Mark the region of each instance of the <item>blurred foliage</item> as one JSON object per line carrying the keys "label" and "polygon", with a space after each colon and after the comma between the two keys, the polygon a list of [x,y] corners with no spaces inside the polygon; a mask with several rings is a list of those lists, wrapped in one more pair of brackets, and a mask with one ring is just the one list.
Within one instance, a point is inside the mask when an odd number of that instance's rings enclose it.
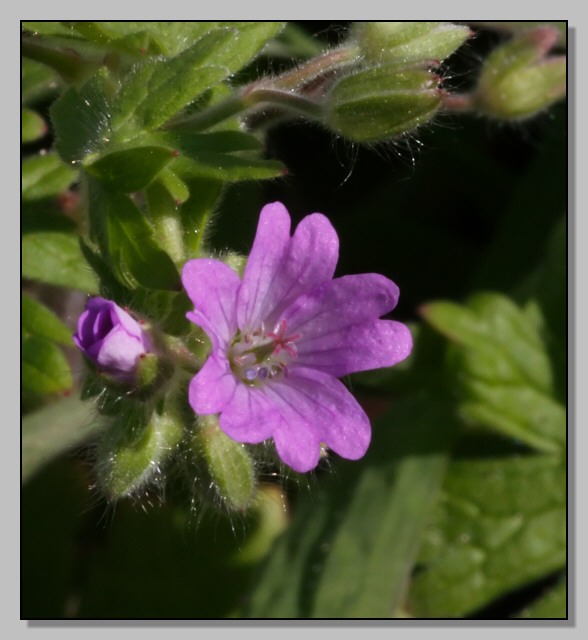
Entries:
{"label": "blurred foliage", "polygon": [[[21,618],[139,618],[566,618],[567,186],[566,105],[561,101],[529,120],[505,123],[472,113],[444,112],[405,135],[361,145],[328,130],[322,122],[284,118],[283,104],[250,110],[241,128],[231,99],[233,89],[265,74],[296,73],[295,61],[310,61],[343,44],[348,23],[183,23],[23,22],[22,107],[22,537]],[[132,307],[200,355],[203,337],[188,326],[178,273],[185,259],[200,255],[247,255],[262,205],[277,199],[286,204],[295,223],[315,210],[330,217],[341,244],[337,273],[381,272],[399,284],[401,297],[393,318],[409,323],[416,339],[413,356],[396,368],[353,375],[346,381],[373,420],[373,445],[364,459],[353,463],[328,457],[314,475],[303,478],[275,466],[262,445],[256,453],[257,486],[251,478],[251,460],[212,430],[189,447],[165,442],[179,454],[165,486],[158,480],[109,505],[96,487],[95,461],[127,443],[103,434],[98,412],[112,411],[112,398],[86,388],[93,400],[79,401],[82,363],[69,338],[86,294],[100,293]],[[527,32],[520,24],[470,23],[476,35],[446,59],[446,89],[474,87],[481,60],[512,33]],[[142,474],[153,458],[128,451]],[[236,486],[231,469],[238,469],[247,486]],[[357,71],[360,84],[381,76]],[[561,23],[557,23],[559,50],[566,37]],[[208,464],[199,473],[195,457]],[[234,502],[222,499],[227,486]]]}

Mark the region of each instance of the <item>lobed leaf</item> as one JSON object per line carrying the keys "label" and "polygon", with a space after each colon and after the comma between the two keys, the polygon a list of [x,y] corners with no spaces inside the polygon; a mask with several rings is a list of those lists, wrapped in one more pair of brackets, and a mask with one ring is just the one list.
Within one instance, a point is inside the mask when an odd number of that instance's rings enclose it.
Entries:
{"label": "lobed leaf", "polygon": [[530,619],[567,619],[568,614],[567,599],[568,598],[566,581],[562,579],[551,589],[547,591],[534,602],[523,610],[515,618]]}
{"label": "lobed leaf", "polygon": [[533,319],[507,298],[498,294],[479,294],[471,298],[467,306],[446,302],[429,303],[423,310],[424,317],[433,327],[452,340],[456,346],[453,353],[454,359],[455,386],[459,392],[464,415],[478,423],[499,431],[544,451],[557,451],[562,448],[566,437],[566,409],[555,398],[552,366],[543,340]]}
{"label": "lobed leaf", "polygon": [[320,486],[314,487],[312,496],[301,496],[293,520],[285,534],[278,540],[254,589],[245,615],[252,618],[386,618],[396,616],[431,508],[435,501],[445,473],[456,424],[450,408],[440,401],[418,395],[398,401],[393,411],[374,425],[373,442],[365,460],[341,467]]}
{"label": "lobed leaf", "polygon": [[564,462],[558,456],[542,455],[528,455],[521,457],[514,456],[456,460],[452,464],[445,482],[441,501],[427,532],[421,558],[421,567],[412,580],[409,596],[409,610],[412,615],[424,618],[447,617],[463,617],[492,602],[495,598],[566,566],[566,474]]}

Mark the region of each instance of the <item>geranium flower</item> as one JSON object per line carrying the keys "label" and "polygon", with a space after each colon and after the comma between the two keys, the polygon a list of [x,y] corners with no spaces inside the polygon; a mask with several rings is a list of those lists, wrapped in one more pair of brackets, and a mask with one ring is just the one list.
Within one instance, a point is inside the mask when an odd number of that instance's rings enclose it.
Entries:
{"label": "geranium flower", "polygon": [[74,343],[97,367],[101,371],[122,382],[134,382],[138,359],[150,351],[152,347],[148,337],[136,320],[112,301],[99,297],[93,297],[88,300],[85,311],[81,315],[78,321],[77,331],[73,336]]}
{"label": "geranium flower", "polygon": [[307,472],[318,464],[322,444],[346,459],[359,459],[366,453],[371,435],[369,418],[339,378],[355,372],[394,365],[407,357],[412,350],[412,338],[406,326],[396,321],[379,319],[397,305],[399,289],[391,280],[377,274],[351,275],[333,279],[338,256],[338,237],[329,220],[319,212],[305,217],[290,237],[291,218],[283,204],[276,202],[262,208],[255,239],[242,278],[223,262],[212,259],[196,259],[186,262],[181,280],[195,308],[187,317],[207,333],[212,345],[208,359],[189,385],[189,402],[197,415],[219,414],[219,427],[231,438],[242,443],[258,443],[273,438],[280,460],[298,472]]}

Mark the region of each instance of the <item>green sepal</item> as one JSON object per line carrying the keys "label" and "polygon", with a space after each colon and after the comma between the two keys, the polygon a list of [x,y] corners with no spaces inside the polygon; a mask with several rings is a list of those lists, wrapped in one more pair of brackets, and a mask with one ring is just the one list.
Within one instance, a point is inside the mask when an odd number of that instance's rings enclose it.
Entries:
{"label": "green sepal", "polygon": [[346,137],[359,142],[375,142],[403,134],[430,120],[436,113],[441,103],[442,95],[439,89],[439,77],[423,69],[402,69],[395,65],[388,65],[355,73],[340,80],[333,87],[327,99],[327,111],[325,122],[329,127]]}
{"label": "green sepal", "polygon": [[217,415],[199,416],[191,444],[196,455],[204,458],[218,496],[228,509],[243,511],[250,507],[255,496],[256,488],[256,480],[253,462],[246,446],[233,440],[220,430]]}
{"label": "green sepal", "polygon": [[149,415],[145,415],[143,408],[132,405],[114,419],[97,446],[96,455],[96,472],[98,485],[108,499],[112,500],[136,494],[147,485],[162,480],[163,466],[180,441],[183,433],[183,425],[176,413],[167,409],[160,413],[154,411]]}

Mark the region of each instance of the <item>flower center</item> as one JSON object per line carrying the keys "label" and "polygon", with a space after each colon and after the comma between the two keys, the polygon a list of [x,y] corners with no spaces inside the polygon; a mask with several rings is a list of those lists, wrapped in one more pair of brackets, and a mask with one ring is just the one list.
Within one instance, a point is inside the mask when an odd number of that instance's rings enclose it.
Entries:
{"label": "flower center", "polygon": [[233,340],[228,355],[232,371],[244,382],[252,386],[258,386],[266,381],[287,375],[290,362],[297,357],[297,349],[294,342],[300,338],[299,334],[287,336],[287,324],[285,320],[280,320],[271,332],[266,331],[264,325],[252,332],[243,334],[239,331]]}

